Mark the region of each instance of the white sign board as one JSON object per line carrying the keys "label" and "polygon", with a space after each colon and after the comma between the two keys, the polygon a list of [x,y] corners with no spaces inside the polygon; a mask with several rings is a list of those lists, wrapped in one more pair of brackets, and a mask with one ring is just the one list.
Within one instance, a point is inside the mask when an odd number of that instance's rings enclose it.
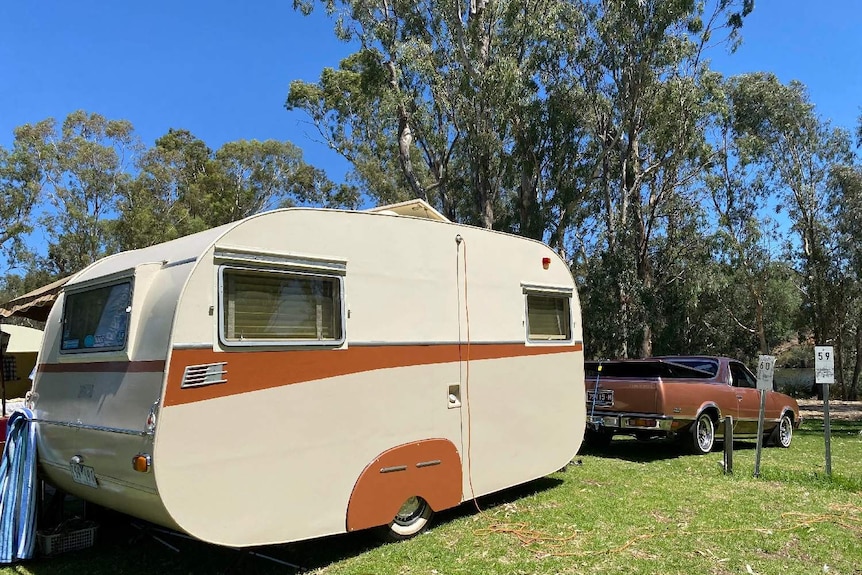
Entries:
{"label": "white sign board", "polygon": [[834,384],[834,352],[832,346],[815,346],[815,382],[819,384]]}
{"label": "white sign board", "polygon": [[757,373],[757,389],[762,390],[773,390],[773,381],[775,360],[775,356],[765,355],[760,355],[759,357]]}

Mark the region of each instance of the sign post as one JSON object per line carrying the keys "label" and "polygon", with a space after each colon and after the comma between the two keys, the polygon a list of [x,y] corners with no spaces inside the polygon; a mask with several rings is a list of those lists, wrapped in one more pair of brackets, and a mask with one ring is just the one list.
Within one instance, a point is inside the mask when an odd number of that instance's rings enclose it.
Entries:
{"label": "sign post", "polygon": [[760,473],[760,463],[762,450],[764,422],[766,399],[766,392],[773,389],[773,384],[775,357],[768,355],[759,355],[757,375],[757,386],[760,396],[760,406],[758,420],[756,451],[754,477],[759,477]]}
{"label": "sign post", "polygon": [[823,385],[824,417],[825,455],[825,470],[827,477],[831,477],[831,429],[829,405],[829,385],[834,383],[834,351],[832,346],[815,346],[815,383]]}

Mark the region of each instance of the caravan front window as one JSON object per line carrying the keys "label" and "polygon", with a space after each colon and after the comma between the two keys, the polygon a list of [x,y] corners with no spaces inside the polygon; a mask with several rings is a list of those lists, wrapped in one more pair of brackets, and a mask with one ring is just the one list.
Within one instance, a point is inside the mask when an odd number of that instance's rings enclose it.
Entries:
{"label": "caravan front window", "polygon": [[87,290],[66,293],[63,320],[63,335],[61,345],[61,352],[91,352],[123,349],[126,345],[131,301],[131,280],[120,283],[92,288]]}
{"label": "caravan front window", "polygon": [[222,268],[222,292],[220,331],[222,340],[226,345],[295,343],[306,344],[337,344],[343,341],[341,291],[340,277],[307,274],[232,268]]}

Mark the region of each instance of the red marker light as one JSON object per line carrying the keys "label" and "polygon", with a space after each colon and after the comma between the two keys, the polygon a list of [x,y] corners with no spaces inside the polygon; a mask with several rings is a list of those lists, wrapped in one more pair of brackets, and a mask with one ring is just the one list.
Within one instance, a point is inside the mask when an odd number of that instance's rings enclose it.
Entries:
{"label": "red marker light", "polygon": [[543,257],[542,260],[542,265],[545,270],[549,269],[550,264],[551,262],[551,258],[547,257]]}

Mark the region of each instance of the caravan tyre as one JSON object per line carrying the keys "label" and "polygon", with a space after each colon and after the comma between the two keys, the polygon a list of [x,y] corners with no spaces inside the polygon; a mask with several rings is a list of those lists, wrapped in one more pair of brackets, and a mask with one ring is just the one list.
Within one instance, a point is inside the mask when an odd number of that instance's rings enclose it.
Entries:
{"label": "caravan tyre", "polygon": [[422,497],[412,496],[405,501],[396,515],[392,522],[382,528],[383,539],[387,541],[398,541],[414,537],[426,529],[430,522],[434,512],[430,506]]}

